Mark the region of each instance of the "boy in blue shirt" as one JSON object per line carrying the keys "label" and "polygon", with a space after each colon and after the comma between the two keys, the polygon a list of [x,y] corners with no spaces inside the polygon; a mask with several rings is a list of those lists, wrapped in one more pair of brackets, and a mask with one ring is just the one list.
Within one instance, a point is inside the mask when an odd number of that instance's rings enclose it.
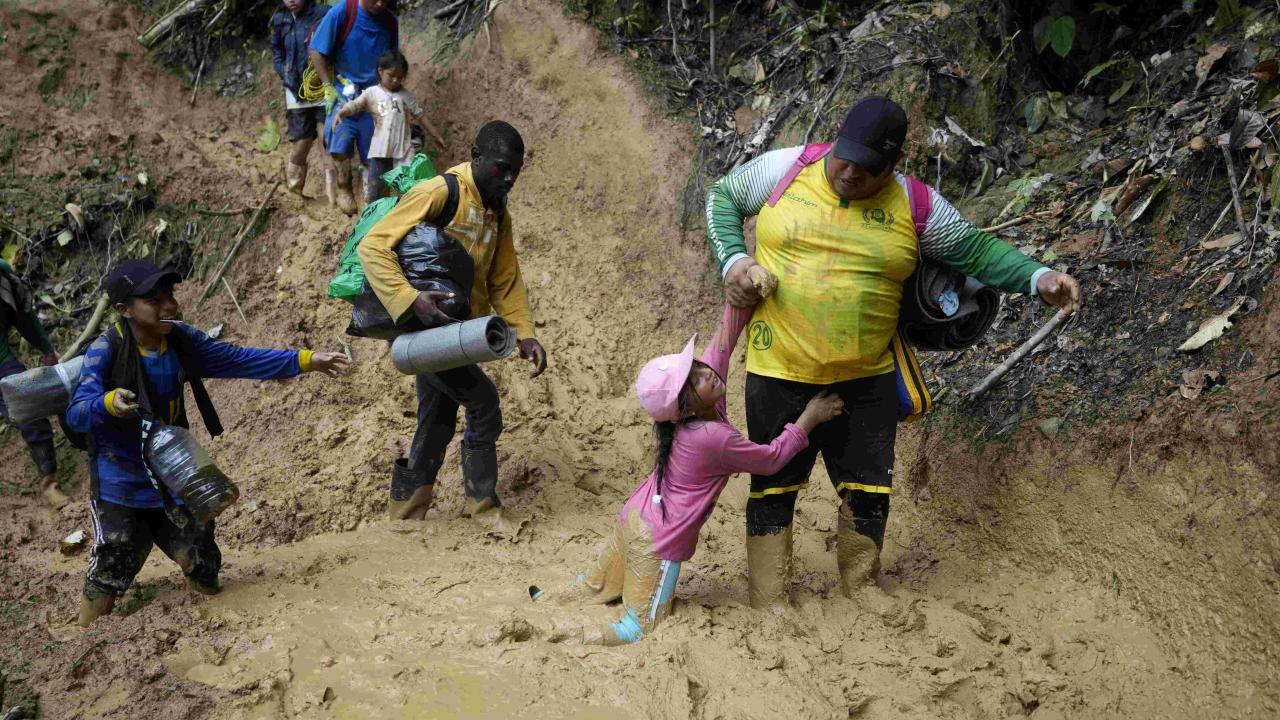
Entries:
{"label": "boy in blue shirt", "polygon": [[323,101],[305,102],[299,98],[304,73],[309,61],[309,44],[311,37],[329,8],[325,3],[308,0],[283,0],[283,8],[275,13],[271,19],[269,41],[274,67],[283,84],[285,96],[287,137],[292,147],[286,170],[287,189],[302,196],[307,174],[307,159],[314,140],[318,137],[317,129],[323,127],[325,114]]}
{"label": "boy in blue shirt", "polygon": [[378,84],[377,60],[388,50],[399,50],[398,23],[391,9],[391,0],[345,0],[331,7],[312,36],[310,51],[311,62],[323,82],[328,113],[325,131],[325,145],[334,161],[338,206],[347,214],[354,214],[356,207],[351,187],[351,159],[357,150],[362,160],[367,159],[369,146],[374,130],[374,120],[367,112],[347,117],[335,128],[334,120],[337,108],[357,97],[367,88]]}
{"label": "boy in blue shirt", "polygon": [[94,341],[86,353],[82,374],[65,416],[69,428],[87,435],[91,514],[95,537],[79,613],[79,625],[86,626],[112,609],[116,598],[127,590],[155,544],[179,565],[193,588],[208,595],[218,592],[221,554],[214,538],[214,522],[200,523],[149,479],[142,455],[140,414],[160,423],[188,427],[182,385],[188,382],[209,434],[218,435],[222,430],[199,378],[283,379],[314,370],[334,377],[348,367],[348,359],[343,354],[245,348],[213,340],[199,330],[177,320],[180,308],[172,292],[181,275],[163,271],[147,260],[129,260],[112,269],[104,285],[121,319]]}

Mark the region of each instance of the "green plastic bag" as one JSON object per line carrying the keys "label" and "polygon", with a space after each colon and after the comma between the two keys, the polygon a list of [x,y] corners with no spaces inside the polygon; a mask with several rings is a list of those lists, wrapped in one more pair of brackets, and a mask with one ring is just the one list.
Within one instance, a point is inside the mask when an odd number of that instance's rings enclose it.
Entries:
{"label": "green plastic bag", "polygon": [[[328,297],[339,298],[350,302],[360,291],[366,277],[358,255],[359,244],[371,228],[379,221],[397,204],[399,197],[389,197],[379,199],[365,207],[348,237],[341,254],[337,272],[328,285]],[[431,160],[427,155],[418,153],[408,165],[399,166],[381,176],[392,190],[401,195],[417,184],[436,176],[436,171]]]}

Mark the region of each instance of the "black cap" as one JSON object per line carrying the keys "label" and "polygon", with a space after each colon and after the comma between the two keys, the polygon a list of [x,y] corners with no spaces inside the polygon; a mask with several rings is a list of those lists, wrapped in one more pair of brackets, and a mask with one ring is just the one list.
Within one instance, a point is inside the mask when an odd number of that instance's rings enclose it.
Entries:
{"label": "black cap", "polygon": [[145,295],[150,292],[159,284],[166,282],[172,285],[182,281],[182,276],[176,272],[163,270],[150,261],[144,260],[125,260],[111,270],[106,279],[105,284],[110,302],[114,304],[123,302],[130,297]]}
{"label": "black cap", "polygon": [[901,153],[909,122],[904,111],[896,102],[884,97],[870,97],[859,101],[849,111],[839,130],[833,153],[838,158],[856,163],[872,175],[880,175]]}

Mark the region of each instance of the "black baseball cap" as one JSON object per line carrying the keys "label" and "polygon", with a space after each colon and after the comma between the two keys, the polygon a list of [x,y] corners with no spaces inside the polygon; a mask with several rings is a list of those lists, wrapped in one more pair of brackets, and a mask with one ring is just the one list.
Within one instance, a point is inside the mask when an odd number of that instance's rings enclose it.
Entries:
{"label": "black baseball cap", "polygon": [[146,295],[158,285],[167,283],[171,285],[182,281],[182,275],[173,271],[165,271],[148,260],[126,260],[119,264],[109,272],[105,284],[110,302],[114,304],[121,303],[130,297]]}
{"label": "black baseball cap", "polygon": [[872,175],[880,175],[901,153],[908,126],[907,116],[901,106],[886,97],[869,97],[859,101],[850,109],[839,130],[833,153],[838,158],[856,163]]}

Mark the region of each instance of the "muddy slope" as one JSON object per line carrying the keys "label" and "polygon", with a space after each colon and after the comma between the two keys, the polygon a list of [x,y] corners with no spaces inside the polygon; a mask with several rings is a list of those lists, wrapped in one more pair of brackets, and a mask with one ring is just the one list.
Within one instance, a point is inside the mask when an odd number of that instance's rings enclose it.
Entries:
{"label": "muddy slope", "polygon": [[[462,516],[457,462],[445,465],[437,508],[420,528],[382,521],[389,462],[404,450],[412,423],[412,381],[395,373],[379,343],[355,341],[357,372],[347,381],[210,383],[229,433],[209,446],[246,495],[218,531],[227,550],[226,593],[212,600],[188,597],[169,561],[154,556],[122,613],[81,634],[60,625],[74,607],[85,558],[62,559],[53,548],[62,533],[88,524],[83,500],[52,518],[27,498],[4,495],[4,663],[11,692],[36,692],[45,717],[775,717],[1270,717],[1280,709],[1270,678],[1276,665],[1274,473],[1227,450],[1209,452],[1172,434],[1164,450],[1138,453],[1117,484],[1119,453],[1100,453],[1095,444],[1041,443],[971,454],[964,437],[929,437],[930,461],[916,462],[921,439],[909,432],[900,447],[899,476],[923,467],[899,492],[886,544],[884,585],[893,597],[863,606],[840,598],[835,583],[833,494],[819,469],[797,515],[797,611],[779,619],[746,608],[742,521],[746,481],[731,482],[681,580],[675,616],[640,646],[622,649],[582,648],[561,641],[572,628],[613,619],[614,607],[572,612],[527,599],[530,583],[553,589],[591,559],[614,511],[649,463],[648,428],[628,388],[642,360],[710,329],[719,304],[700,238],[680,235],[677,199],[693,129],[658,118],[623,67],[553,3],[530,0],[499,8],[491,52],[482,37],[445,68],[415,67],[409,83],[440,119],[455,161],[483,120],[503,116],[522,130],[531,154],[512,198],[519,252],[553,370],[534,381],[515,360],[492,368],[503,394],[502,489],[512,509],[535,517],[530,533],[514,544],[488,537]],[[280,171],[284,156],[258,154],[253,141],[275,91],[231,103],[202,97],[192,110],[176,80],[150,67],[131,43],[142,18],[83,0],[69,0],[50,12],[125,60],[103,66],[93,42],[74,50],[103,88],[79,114],[38,118],[0,108],[0,122],[21,129],[52,121],[63,136],[96,143],[116,128],[152,140],[140,146],[148,162],[176,170],[163,191],[195,201],[214,195],[238,206],[256,203]],[[336,349],[347,317],[345,305],[321,299],[349,221],[321,204],[281,197],[268,225],[231,267],[249,323],[221,296],[189,315],[200,326],[224,323],[235,342]],[[33,162],[57,164],[74,151],[63,141],[32,148]],[[0,64],[7,76],[31,76],[16,48],[7,47]],[[21,445],[3,448],[6,481],[17,482]],[[25,12],[0,10],[6,28],[33,23]],[[735,367],[730,398],[740,421],[741,367]],[[409,46],[410,60],[421,62],[434,48]]]}

